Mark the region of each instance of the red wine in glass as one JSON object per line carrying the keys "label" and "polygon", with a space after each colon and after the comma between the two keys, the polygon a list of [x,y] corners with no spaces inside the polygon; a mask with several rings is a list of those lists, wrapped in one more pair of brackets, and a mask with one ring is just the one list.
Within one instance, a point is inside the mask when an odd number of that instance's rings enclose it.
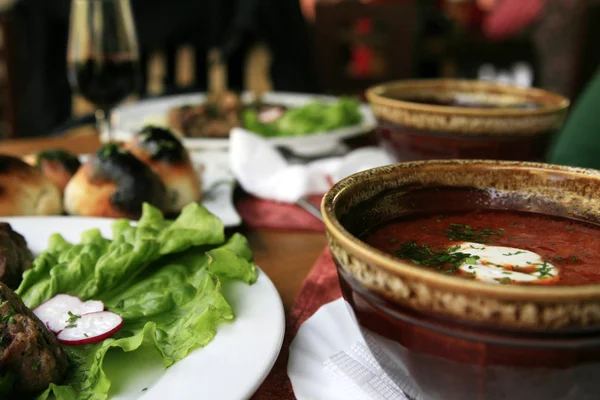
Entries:
{"label": "red wine in glass", "polygon": [[131,11],[130,0],[71,0],[71,18],[68,50],[69,80],[73,90],[95,105],[100,112],[96,114],[101,133],[106,133],[110,142],[111,136],[110,111],[118,104],[137,91],[139,79],[138,48],[134,22]]}
{"label": "red wine in glass", "polygon": [[109,110],[124,100],[130,95],[136,92],[138,80],[138,63],[135,58],[121,57],[101,59],[90,58],[83,61],[76,62],[72,68],[72,75],[71,79],[78,93],[90,101],[102,110]]}

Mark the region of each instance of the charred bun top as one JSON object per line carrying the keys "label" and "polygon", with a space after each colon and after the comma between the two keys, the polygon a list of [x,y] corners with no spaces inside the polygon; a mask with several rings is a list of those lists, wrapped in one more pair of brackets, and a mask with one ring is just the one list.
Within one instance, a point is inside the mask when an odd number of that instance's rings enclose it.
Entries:
{"label": "charred bun top", "polygon": [[101,180],[116,183],[116,189],[111,197],[111,202],[114,207],[130,215],[137,215],[141,213],[143,203],[147,202],[163,210],[166,202],[166,193],[165,186],[157,175],[147,166],[129,152],[114,144],[110,144],[100,149],[91,160],[91,181]]}
{"label": "charred bun top", "polygon": [[54,183],[62,192],[64,190],[70,180],[77,171],[81,164],[78,158],[63,150],[53,149],[51,150],[46,150],[39,153],[35,156],[35,166],[40,169],[48,179]]}
{"label": "charred bun top", "polygon": [[154,126],[145,126],[135,137],[136,145],[144,149],[153,161],[163,161],[171,163],[177,163],[184,162],[189,158],[186,150],[182,144],[170,130]]}
{"label": "charred bun top", "polygon": [[40,168],[45,161],[60,163],[59,164],[68,172],[73,174],[77,171],[81,164],[78,158],[70,153],[66,151],[59,149],[53,149],[51,150],[46,150],[39,152],[36,156],[36,166]]}

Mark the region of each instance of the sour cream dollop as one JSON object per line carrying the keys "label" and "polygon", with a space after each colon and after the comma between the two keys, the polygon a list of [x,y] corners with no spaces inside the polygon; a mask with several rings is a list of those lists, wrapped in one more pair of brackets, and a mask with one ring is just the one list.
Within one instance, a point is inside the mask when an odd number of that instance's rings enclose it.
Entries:
{"label": "sour cream dollop", "polygon": [[547,279],[558,279],[558,269],[553,265],[543,260],[539,254],[529,251],[512,247],[494,246],[476,243],[463,242],[452,252],[459,252],[472,255],[459,266],[460,270],[471,275],[476,279],[484,282],[500,284],[507,284],[512,282],[547,283]]}

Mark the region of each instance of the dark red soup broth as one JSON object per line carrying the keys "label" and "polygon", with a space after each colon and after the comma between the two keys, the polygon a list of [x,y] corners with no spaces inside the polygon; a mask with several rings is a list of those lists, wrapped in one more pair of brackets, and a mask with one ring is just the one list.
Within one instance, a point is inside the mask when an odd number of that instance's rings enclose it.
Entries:
{"label": "dark red soup broth", "polygon": [[[438,252],[464,242],[474,242],[488,245],[509,247],[531,251],[540,255],[542,259],[558,268],[558,279],[539,280],[539,284],[574,285],[600,284],[600,226],[563,218],[531,213],[510,211],[477,210],[471,212],[441,215],[435,214],[392,221],[369,232],[362,239],[368,244],[384,252],[400,256],[407,253],[398,250],[406,249],[407,244],[421,248],[424,244],[433,252]],[[439,267],[421,266],[442,272],[470,278],[462,271],[451,268],[450,264],[444,264]]]}

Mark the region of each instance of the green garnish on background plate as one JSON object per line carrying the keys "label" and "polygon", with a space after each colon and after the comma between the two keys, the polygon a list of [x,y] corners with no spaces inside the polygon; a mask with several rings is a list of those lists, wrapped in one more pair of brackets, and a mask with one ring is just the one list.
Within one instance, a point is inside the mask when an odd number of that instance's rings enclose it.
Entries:
{"label": "green garnish on background plate", "polygon": [[260,121],[258,112],[254,109],[249,108],[242,111],[242,126],[246,129],[266,137],[304,136],[315,133],[325,133],[329,131],[359,124],[362,120],[359,102],[351,98],[342,98],[335,102],[313,102],[306,105],[287,109],[280,118],[270,123],[264,123]]}
{"label": "green garnish on background plate", "polygon": [[164,366],[168,367],[184,358],[194,349],[205,346],[215,337],[217,327],[221,322],[234,320],[233,310],[224,297],[221,289],[224,281],[239,280],[252,285],[257,279],[257,269],[252,260],[252,254],[244,237],[236,234],[226,241],[222,222],[200,205],[189,204],[175,221],[167,221],[159,210],[146,204],[140,221],[133,227],[128,220],[118,220],[113,225],[113,240],[103,238],[96,228],[83,233],[79,244],[69,243],[56,233],[50,238],[48,249],[36,258],[33,268],[25,273],[23,281],[17,292],[28,307],[33,308],[59,293],[75,295],[85,300],[92,299],[104,301],[106,309],[123,316],[124,326],[114,337],[93,345],[64,347],[72,363],[72,373],[63,385],[52,385],[37,398],[43,400],[54,394],[57,400],[107,399],[111,384],[103,368],[104,358],[109,349],[116,348],[129,352],[153,347],[160,353]]}

